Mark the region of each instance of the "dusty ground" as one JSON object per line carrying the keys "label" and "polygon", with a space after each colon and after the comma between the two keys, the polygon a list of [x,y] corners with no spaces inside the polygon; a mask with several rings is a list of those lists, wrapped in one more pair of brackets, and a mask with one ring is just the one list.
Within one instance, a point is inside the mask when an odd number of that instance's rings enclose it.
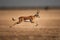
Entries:
{"label": "dusty ground", "polygon": [[[18,17],[21,16],[25,16],[34,15],[36,12],[36,10],[30,10],[32,9],[28,10],[0,10],[0,40],[60,40],[60,9],[56,9],[44,10],[40,10],[40,18],[36,18],[34,21],[36,22],[34,23],[27,22],[23,22],[20,24],[16,25],[11,28],[9,26],[13,24],[14,23],[11,19],[12,17],[16,19],[16,21],[18,21]],[[34,26],[37,22],[38,24],[38,26]]]}

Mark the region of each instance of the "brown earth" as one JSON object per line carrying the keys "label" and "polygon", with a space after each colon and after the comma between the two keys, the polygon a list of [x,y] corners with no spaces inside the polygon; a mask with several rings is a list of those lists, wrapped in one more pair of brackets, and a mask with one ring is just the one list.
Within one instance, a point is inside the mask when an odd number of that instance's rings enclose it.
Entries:
{"label": "brown earth", "polygon": [[[0,10],[0,40],[60,40],[60,9],[56,9],[44,10],[41,9],[40,12],[40,18],[36,18],[34,21],[36,22],[34,23],[27,22],[23,22],[20,24],[16,25],[11,28],[9,26],[13,24],[14,23],[11,19],[12,17],[16,19],[15,23],[17,20],[18,22],[18,17],[22,16],[26,16],[33,15],[37,12],[36,11],[35,9],[26,10],[28,9],[24,10]],[[38,26],[35,26],[36,23],[38,23]]]}

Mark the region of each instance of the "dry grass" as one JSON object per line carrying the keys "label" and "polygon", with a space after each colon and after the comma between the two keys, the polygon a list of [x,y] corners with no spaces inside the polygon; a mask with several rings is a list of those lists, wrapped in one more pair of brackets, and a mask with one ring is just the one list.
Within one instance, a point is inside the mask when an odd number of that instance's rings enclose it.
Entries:
{"label": "dry grass", "polygon": [[[25,16],[32,15],[36,13],[36,10],[0,10],[0,40],[60,40],[60,10],[40,10],[40,14],[41,18],[37,19],[38,20],[33,24],[29,22],[23,22],[20,24],[16,25],[11,28],[9,26],[13,24],[14,22],[10,19],[13,17],[17,19],[20,15],[21,16]],[[37,21],[38,24],[38,26],[34,26]],[[18,21],[19,20],[17,20],[17,21]]]}

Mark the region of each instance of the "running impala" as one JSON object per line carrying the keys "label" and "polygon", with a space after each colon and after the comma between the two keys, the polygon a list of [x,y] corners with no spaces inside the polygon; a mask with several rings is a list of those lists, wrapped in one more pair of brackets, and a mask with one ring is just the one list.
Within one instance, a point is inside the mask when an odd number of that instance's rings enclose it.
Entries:
{"label": "running impala", "polygon": [[[15,26],[13,25],[20,24],[23,20],[25,22],[29,21],[28,22],[34,23],[34,21],[33,21],[36,17],[40,18],[39,13],[39,11],[36,11],[38,12],[34,15],[26,16],[22,16],[18,18],[18,22],[16,22],[11,26],[9,27]],[[16,19],[12,18],[13,21],[16,21],[14,20]]]}

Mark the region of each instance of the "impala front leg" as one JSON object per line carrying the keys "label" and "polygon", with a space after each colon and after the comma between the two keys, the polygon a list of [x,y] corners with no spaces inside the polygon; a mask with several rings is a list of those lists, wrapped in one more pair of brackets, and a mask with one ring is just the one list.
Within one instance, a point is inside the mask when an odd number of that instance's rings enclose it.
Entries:
{"label": "impala front leg", "polygon": [[38,26],[38,24],[34,25],[37,26]]}
{"label": "impala front leg", "polygon": [[34,22],[31,18],[30,21],[31,23],[35,23]]}

